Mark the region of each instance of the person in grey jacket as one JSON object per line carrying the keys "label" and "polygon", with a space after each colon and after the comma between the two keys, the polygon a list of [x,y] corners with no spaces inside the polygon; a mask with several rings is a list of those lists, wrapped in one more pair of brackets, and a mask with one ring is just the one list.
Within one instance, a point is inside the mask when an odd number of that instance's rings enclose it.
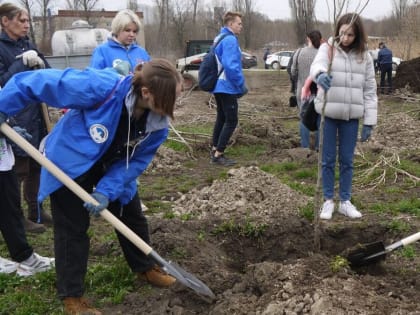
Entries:
{"label": "person in grey jacket", "polygon": [[[296,51],[296,52],[293,56],[293,60],[292,64],[291,71],[292,78],[297,78],[297,85],[296,94],[298,106],[301,111],[302,100],[301,99],[301,90],[306,80],[309,75],[310,68],[313,61],[321,44],[322,35],[319,30],[314,30],[307,33],[307,46]],[[310,148],[310,131],[304,125],[300,120],[299,126],[301,141],[301,147],[306,148]],[[318,134],[316,131],[316,140],[315,147],[318,148]]]}
{"label": "person in grey jacket", "polygon": [[[323,192],[325,201],[322,207],[320,215],[321,219],[331,219],[334,209],[334,187],[337,140],[338,140],[339,170],[339,196],[340,200],[338,212],[351,218],[360,218],[362,215],[350,201],[352,185],[354,152],[358,136],[359,120],[363,122],[361,141],[366,141],[370,136],[373,127],[377,122],[377,103],[376,84],[373,60],[367,50],[367,37],[360,16],[355,13],[348,13],[339,18],[335,31],[334,38],[330,38],[327,43],[321,45],[310,69],[310,78],[318,84],[318,93],[315,102],[315,110],[321,114],[324,103],[326,97],[324,135],[322,153],[322,176]],[[328,66],[332,60],[331,71],[328,75]]]}

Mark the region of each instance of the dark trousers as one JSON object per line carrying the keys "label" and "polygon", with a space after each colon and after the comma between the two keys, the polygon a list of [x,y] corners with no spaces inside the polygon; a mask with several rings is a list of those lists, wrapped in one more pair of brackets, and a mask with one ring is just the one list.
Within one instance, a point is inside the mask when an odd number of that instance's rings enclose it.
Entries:
{"label": "dark trousers", "polygon": [[[385,93],[385,92],[389,93],[392,92],[392,64],[383,64],[380,66],[381,70],[380,90],[381,93]],[[387,89],[385,86],[385,78],[387,78]]]}
{"label": "dark trousers", "polygon": [[[16,172],[18,178],[18,182],[19,192],[21,192],[21,187],[23,183],[23,196],[28,206],[28,216],[31,220],[35,220],[39,221],[39,215],[37,197],[39,188],[40,176],[40,165],[33,159],[29,157],[25,157],[15,156],[15,164],[14,168]],[[19,208],[22,212],[21,202],[19,197]]]}
{"label": "dark trousers", "polygon": [[18,210],[20,198],[18,187],[17,177],[13,170],[9,171],[0,171],[0,230],[6,243],[8,249],[12,260],[19,262],[27,259],[33,252],[32,247],[28,244],[24,228],[22,213]]}
{"label": "dark trousers", "polygon": [[[84,291],[84,279],[87,271],[87,267],[89,248],[89,238],[87,232],[90,222],[90,218],[87,211],[83,206],[83,201],[67,188],[63,187],[50,195],[54,227],[54,233],[55,261],[57,277],[57,289],[59,298],[72,297],[79,297],[83,295]],[[125,205],[122,210],[119,202],[111,202],[107,209],[112,213],[135,233],[141,237],[146,243],[150,242],[147,219],[143,214],[138,194],[136,194],[129,204]],[[128,240],[117,231],[119,242],[126,260],[133,272],[144,272],[152,268],[155,263]],[[77,181],[87,192],[91,193],[94,186],[102,176],[97,167],[94,167],[79,178]]]}
{"label": "dark trousers", "polygon": [[217,105],[217,114],[213,132],[213,146],[220,152],[224,152],[231,137],[238,123],[238,104],[236,95],[220,93],[216,93],[215,97]]}

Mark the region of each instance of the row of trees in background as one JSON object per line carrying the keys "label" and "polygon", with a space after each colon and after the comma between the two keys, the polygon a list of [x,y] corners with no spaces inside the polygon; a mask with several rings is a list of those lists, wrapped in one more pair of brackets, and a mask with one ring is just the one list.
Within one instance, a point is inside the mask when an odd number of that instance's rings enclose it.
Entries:
{"label": "row of trees in background", "polygon": [[[161,56],[179,58],[183,53],[186,39],[212,39],[219,31],[222,25],[222,17],[226,10],[238,11],[243,13],[243,31],[239,38],[243,49],[254,51],[270,46],[276,49],[293,49],[304,44],[307,31],[318,28],[325,37],[329,37],[332,32],[330,23],[318,21],[315,15],[315,7],[317,0],[289,0],[289,7],[283,9],[291,11],[292,18],[288,20],[270,20],[267,16],[256,11],[257,0],[214,0],[210,3],[203,0],[153,0],[154,8],[154,18],[145,25],[146,48],[155,56]],[[399,55],[405,59],[409,59],[412,53],[411,43],[419,40],[419,29],[420,10],[416,0],[391,0],[393,5],[392,15],[379,21],[365,20],[366,31],[369,35],[389,38],[393,37],[402,40],[403,52]],[[47,23],[50,13],[48,9],[52,4],[52,0],[17,0],[32,16],[36,15],[41,21],[42,38],[49,40],[52,34],[48,34]],[[83,18],[89,21],[89,13],[100,4],[100,0],[65,0],[65,9],[84,11]],[[140,9],[137,0],[127,0],[127,7],[134,10]],[[350,3],[350,0],[334,0],[343,3]],[[33,28],[31,28],[31,38],[35,38]]]}
{"label": "row of trees in background", "polygon": [[[271,20],[266,16],[255,10],[257,1],[251,0],[215,1],[211,4],[204,5],[199,0],[154,0],[156,7],[156,23],[151,23],[145,26],[147,48],[156,55],[164,56],[173,55],[179,57],[183,52],[185,41],[189,39],[212,39],[219,32],[222,22],[222,16],[226,9],[242,12],[244,28],[240,37],[241,47],[246,50],[256,51],[270,45],[276,49],[294,49],[304,44],[307,31],[318,28],[326,38],[332,35],[331,23],[317,20],[315,13],[315,7],[318,2],[327,0],[289,0],[289,7],[283,9],[291,11],[292,18],[288,20]],[[408,59],[415,55],[420,55],[420,51],[412,51],[411,43],[419,41],[420,30],[419,26],[420,14],[420,6],[416,0],[392,0],[393,10],[391,15],[378,21],[365,20],[366,31],[369,35],[388,39],[395,38],[400,42],[396,45],[401,50],[396,53],[404,59]],[[350,4],[349,0],[336,0],[346,7]],[[368,1],[360,1],[360,8]],[[165,40],[161,40],[164,33]],[[355,1],[351,1],[353,6]]]}

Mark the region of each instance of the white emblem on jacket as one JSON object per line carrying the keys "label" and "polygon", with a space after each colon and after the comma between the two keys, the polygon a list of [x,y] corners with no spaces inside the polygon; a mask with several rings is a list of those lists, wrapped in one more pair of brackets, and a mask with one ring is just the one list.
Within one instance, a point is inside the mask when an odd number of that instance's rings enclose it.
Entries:
{"label": "white emblem on jacket", "polygon": [[100,124],[95,124],[90,127],[89,132],[92,139],[97,143],[101,143],[105,142],[108,138],[108,131],[106,127]]}

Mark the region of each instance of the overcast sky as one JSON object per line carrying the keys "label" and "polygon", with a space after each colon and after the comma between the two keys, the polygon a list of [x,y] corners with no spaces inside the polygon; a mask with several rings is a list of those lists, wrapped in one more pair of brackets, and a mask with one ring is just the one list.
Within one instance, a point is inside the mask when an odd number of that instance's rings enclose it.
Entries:
{"label": "overcast sky", "polygon": [[[390,15],[392,11],[392,0],[349,0],[348,2],[352,4],[346,12],[352,12],[357,8],[357,4],[361,3],[363,6],[367,1],[369,3],[361,15],[366,18],[377,19]],[[255,0],[255,10],[267,15],[271,19],[286,19],[290,18],[289,0]],[[327,21],[329,20],[328,7],[327,3],[329,3],[331,12],[333,0],[316,0],[316,17],[320,20]],[[99,0],[98,7],[103,7],[110,10],[118,10],[125,7],[126,1],[110,0]],[[155,2],[152,0],[138,0],[138,3],[151,5]],[[207,3],[217,3],[217,1],[205,0],[201,0]]]}

